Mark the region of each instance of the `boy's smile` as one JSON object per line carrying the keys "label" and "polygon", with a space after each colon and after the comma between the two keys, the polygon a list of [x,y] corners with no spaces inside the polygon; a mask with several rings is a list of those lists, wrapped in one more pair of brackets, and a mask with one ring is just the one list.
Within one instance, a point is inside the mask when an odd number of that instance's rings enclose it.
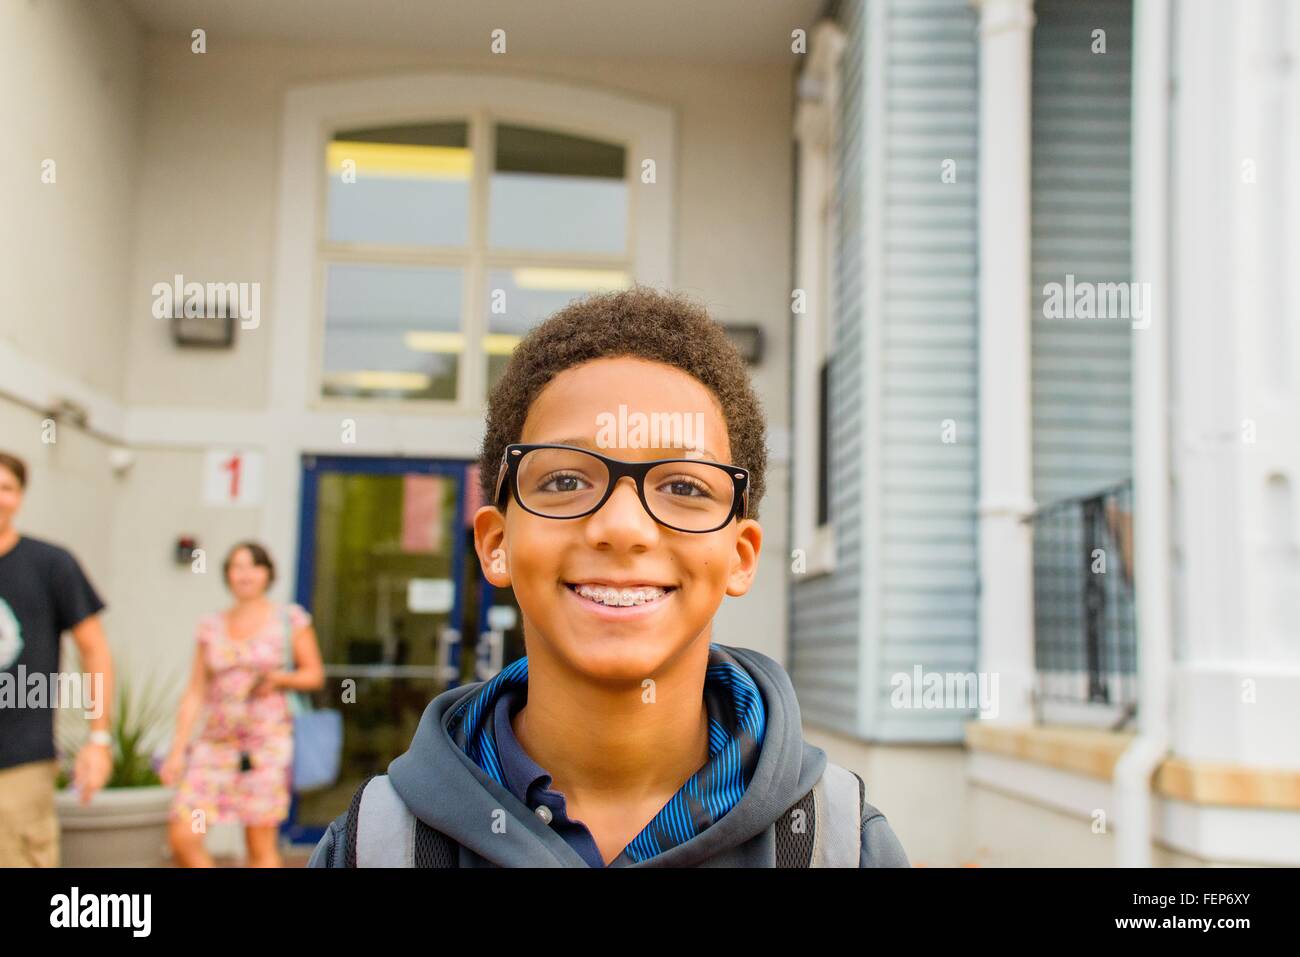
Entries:
{"label": "boy's smile", "polygon": [[[632,478],[623,477],[599,511],[577,519],[552,519],[529,513],[511,499],[502,513],[487,505],[475,515],[476,544],[487,578],[499,587],[512,586],[522,611],[530,661],[536,656],[598,682],[640,686],[691,647],[707,649],[711,622],[724,594],[742,595],[750,588],[761,543],[761,529],[753,519],[734,520],[717,531],[699,534],[678,531],[659,524],[643,507]],[[712,392],[692,376],[669,365],[631,357],[602,358],[564,370],[553,378],[532,402],[518,442],[574,445],[627,461],[697,457],[729,464],[731,455],[725,419]],[[614,448],[598,446],[599,426],[623,403],[631,414],[691,416],[704,427],[696,448]]]}
{"label": "boy's smile", "polygon": [[611,620],[620,620],[644,616],[662,608],[675,589],[675,585],[658,585],[641,582],[633,582],[585,581],[579,583],[569,582],[564,583],[579,602],[591,612]]}

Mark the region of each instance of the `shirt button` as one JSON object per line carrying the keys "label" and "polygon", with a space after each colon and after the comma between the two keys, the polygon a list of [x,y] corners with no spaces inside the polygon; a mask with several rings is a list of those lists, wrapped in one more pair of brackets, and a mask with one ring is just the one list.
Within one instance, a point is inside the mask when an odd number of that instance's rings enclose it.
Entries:
{"label": "shirt button", "polygon": [[545,823],[549,825],[553,819],[553,815],[549,807],[545,805],[539,805],[535,810],[535,812],[540,819]]}

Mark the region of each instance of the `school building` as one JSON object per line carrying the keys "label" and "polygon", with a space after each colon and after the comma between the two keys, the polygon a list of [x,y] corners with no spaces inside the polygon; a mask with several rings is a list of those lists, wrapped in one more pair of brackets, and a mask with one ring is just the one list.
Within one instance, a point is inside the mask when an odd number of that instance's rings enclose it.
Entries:
{"label": "school building", "polygon": [[279,564],[273,594],[312,611],[331,682],[355,679],[340,787],[297,803],[289,836],[310,841],[363,779],[404,749],[426,702],[450,682],[486,678],[523,651],[518,607],[480,575],[470,536],[486,393],[521,334],[574,297],[640,280],[697,296],[742,347],[769,418],[770,461],[759,588],[722,606],[714,640],[753,647],[785,664],[797,686],[808,737],[860,773],[917,865],[1300,863],[1300,378],[1300,306],[1287,264],[1300,261],[1300,201],[1290,175],[1300,159],[1300,14],[1285,0],[1227,6],[1206,0],[823,0],[595,5],[579,27],[532,4],[311,3],[44,0],[0,10],[0,91],[12,120],[0,181],[9,227],[0,240],[0,443],[32,466],[21,529],[72,548],[110,606],[104,621],[122,673],[180,684],[190,665],[198,617],[224,604],[220,558],[239,539],[262,540]]}

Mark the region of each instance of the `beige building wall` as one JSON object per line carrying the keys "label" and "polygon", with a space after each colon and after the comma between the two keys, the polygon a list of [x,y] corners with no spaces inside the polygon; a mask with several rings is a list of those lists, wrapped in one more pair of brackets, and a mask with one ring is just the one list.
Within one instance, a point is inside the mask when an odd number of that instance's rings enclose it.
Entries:
{"label": "beige building wall", "polygon": [[[767,408],[775,451],[763,515],[766,537],[760,584],[745,600],[726,599],[713,640],[751,646],[784,661],[787,471],[782,461],[788,417],[787,357],[792,173],[790,150],[792,76],[786,67],[732,67],[682,63],[439,56],[365,48],[310,48],[208,37],[208,53],[193,54],[188,37],[143,34],[111,4],[98,5],[94,23],[72,17],[72,7],[45,5],[44,50],[28,51],[35,76],[61,78],[38,102],[59,105],[58,118],[28,103],[21,114],[19,144],[50,142],[42,128],[53,127],[60,190],[71,194],[54,218],[34,188],[16,188],[24,220],[45,231],[37,243],[18,235],[0,260],[10,287],[28,298],[17,313],[41,315],[41,323],[6,320],[3,333],[22,354],[59,366],[68,378],[90,385],[107,412],[91,418],[118,426],[110,438],[130,438],[133,423],[162,413],[183,434],[190,414],[257,416],[268,404],[275,278],[273,257],[280,129],[284,93],[297,84],[461,66],[584,83],[665,103],[677,112],[675,286],[703,300],[718,319],[761,323],[768,349],[754,379]],[[171,674],[188,666],[196,620],[225,600],[218,568],[226,547],[264,527],[262,509],[208,509],[199,498],[203,451],[151,438],[130,444],[137,460],[120,479],[106,466],[110,441],[97,441],[99,458],[80,466],[95,506],[95,531],[61,503],[31,508],[26,518],[33,533],[48,532],[83,553],[113,611],[106,624],[121,662]],[[237,348],[228,352],[175,349],[166,323],[151,316],[152,286],[178,273],[194,279],[261,283],[262,326],[239,334]],[[207,575],[194,576],[171,559],[173,542],[180,533],[195,533],[210,555]],[[277,597],[291,597],[295,555],[276,554],[282,573]],[[0,160],[20,165],[6,181],[36,173],[34,156]],[[298,503],[273,500],[263,508],[296,511]],[[26,25],[5,35],[30,35]]]}
{"label": "beige building wall", "polygon": [[284,93],[294,86],[425,70],[463,69],[575,82],[648,99],[672,107],[678,115],[678,184],[675,286],[704,300],[718,319],[757,321],[767,326],[768,354],[755,376],[775,424],[788,422],[787,330],[790,281],[792,73],[784,66],[745,67],[507,56],[448,57],[389,50],[284,46],[209,38],[207,54],[192,54],[188,36],[148,36],[143,55],[146,70],[139,224],[134,243],[129,399],[132,404],[257,409],[266,405],[269,343],[265,328],[243,334],[235,351],[214,356],[178,353],[168,342],[166,326],[150,317],[151,285],[181,272],[263,283],[263,311],[273,298],[272,254],[280,121]]}
{"label": "beige building wall", "polygon": [[[0,341],[34,360],[116,399],[123,395],[126,363],[127,301],[140,148],[138,126],[142,100],[142,35],[116,4],[22,3],[0,5],[0,57],[8,81],[0,85],[0,113],[5,119],[4,149],[0,151],[0,204],[6,224],[0,235],[0,289],[4,289],[4,308],[0,313]],[[53,183],[42,182],[46,161],[53,161]]]}
{"label": "beige building wall", "polygon": [[[0,233],[0,289],[4,290],[0,321],[0,448],[21,456],[29,466],[28,489],[17,523],[20,532],[70,548],[110,608],[104,618],[111,633],[119,605],[113,537],[114,513],[122,485],[110,469],[109,456],[121,418],[127,361],[128,299],[141,143],[138,134],[143,96],[141,57],[144,39],[133,20],[116,5],[57,2],[0,4],[0,56],[8,80],[0,86],[0,113],[5,119],[4,149],[0,149],[0,206],[6,223]],[[110,434],[91,434],[64,420],[51,421],[46,412],[59,397],[74,400],[89,412],[92,427],[107,428]]]}

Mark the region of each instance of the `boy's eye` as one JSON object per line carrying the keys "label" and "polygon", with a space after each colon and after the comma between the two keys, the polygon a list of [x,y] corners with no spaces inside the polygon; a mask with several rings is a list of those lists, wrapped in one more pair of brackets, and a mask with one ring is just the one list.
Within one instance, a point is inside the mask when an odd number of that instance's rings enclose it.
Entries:
{"label": "boy's eye", "polygon": [[576,473],[567,472],[565,473],[552,473],[544,478],[538,487],[538,491],[563,493],[578,491],[585,487],[591,487],[584,477]]}
{"label": "boy's eye", "polygon": [[677,497],[711,497],[712,491],[706,484],[695,478],[688,476],[676,476],[660,484],[659,489],[668,491],[670,495]]}

